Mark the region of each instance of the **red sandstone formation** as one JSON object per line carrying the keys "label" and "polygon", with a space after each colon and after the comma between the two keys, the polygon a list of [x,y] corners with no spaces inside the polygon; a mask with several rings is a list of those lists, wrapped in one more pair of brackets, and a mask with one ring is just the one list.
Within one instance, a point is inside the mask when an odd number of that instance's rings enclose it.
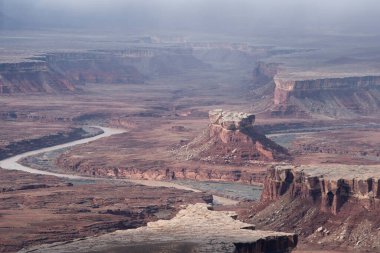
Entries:
{"label": "red sandstone formation", "polygon": [[279,64],[259,62],[253,72],[253,82],[252,93],[255,98],[261,98],[266,95],[271,96],[273,100],[271,108],[265,108],[270,111],[272,116],[288,116],[309,117],[315,115],[325,115],[335,117],[351,117],[358,114],[363,114],[368,115],[378,111],[380,103],[380,76],[372,75],[358,75],[350,76],[346,74],[336,77],[333,75],[320,78],[316,72],[316,77],[309,77],[307,76],[297,77],[298,73],[293,74],[287,73],[287,70],[280,69]]}
{"label": "red sandstone formation", "polygon": [[301,98],[310,97],[316,96],[325,91],[334,92],[340,92],[344,93],[345,89],[347,91],[354,92],[360,89],[365,89],[378,88],[380,85],[380,76],[359,76],[354,77],[332,78],[319,79],[301,80],[289,80],[278,78],[274,78],[276,85],[274,101],[275,105],[286,104],[290,96]]}
{"label": "red sandstone formation", "polygon": [[209,112],[210,125],[206,132],[202,136],[180,149],[188,151],[187,155],[197,159],[217,163],[240,163],[254,160],[275,161],[290,159],[286,149],[285,149],[267,138],[263,135],[256,132],[253,127],[255,116],[250,114],[224,111],[222,110],[215,110]]}
{"label": "red sandstone formation", "polygon": [[315,92],[322,91],[340,90],[347,89],[351,89],[355,90],[361,88],[374,88],[380,86],[380,76],[362,76],[358,77],[354,77],[332,78],[319,79],[303,80],[283,80],[279,78],[275,78],[276,88],[276,95],[274,100],[275,104],[279,104],[286,103],[288,97],[292,95],[296,97],[301,97],[309,95],[315,95]]}
{"label": "red sandstone formation", "polygon": [[[328,166],[302,166],[297,168],[287,167],[280,167],[269,170],[264,186],[264,190],[262,196],[262,200],[277,200],[282,196],[289,193],[293,197],[305,198],[311,200],[315,203],[320,204],[320,210],[324,212],[330,212],[334,214],[338,214],[343,205],[355,202],[361,202],[362,206],[369,210],[376,210],[380,208],[380,179],[375,175],[378,175],[378,166],[356,166],[330,165]],[[351,171],[348,175],[343,174],[345,169]],[[341,171],[342,175],[336,175]],[[308,172],[313,174],[310,176]]]}
{"label": "red sandstone formation", "polygon": [[[170,180],[179,179],[203,181],[237,182],[247,184],[259,185],[264,181],[267,165],[263,164],[254,165],[248,168],[235,168],[231,171],[231,167],[218,165],[209,164],[193,163],[190,161],[173,165],[161,166],[151,164],[149,165],[143,164],[140,166],[136,165],[130,166],[111,167],[100,163],[95,159],[90,160],[85,160],[67,155],[68,154],[63,154],[56,160],[57,166],[58,166],[65,170],[83,175],[102,177],[124,178],[142,180]],[[32,164],[27,164],[32,166]]]}
{"label": "red sandstone formation", "polygon": [[339,247],[360,250],[367,250],[377,253],[380,249],[380,243],[378,239],[380,235],[380,219],[378,212],[380,205],[380,191],[379,166],[350,166],[349,165],[335,165],[303,166],[298,167],[288,166],[279,166],[269,170],[265,182],[261,202],[253,207],[250,220],[260,229],[273,229],[283,231],[297,231],[301,236],[301,244],[323,249],[325,244],[328,249]]}
{"label": "red sandstone formation", "polygon": [[354,76],[350,77],[335,78],[331,77],[318,79],[304,79],[300,80],[276,77],[274,79],[276,86],[274,93],[274,104],[276,107],[275,111],[280,112],[303,110],[310,114],[324,114],[338,117],[345,116],[349,116],[354,113],[369,114],[377,111],[380,104],[380,76]]}

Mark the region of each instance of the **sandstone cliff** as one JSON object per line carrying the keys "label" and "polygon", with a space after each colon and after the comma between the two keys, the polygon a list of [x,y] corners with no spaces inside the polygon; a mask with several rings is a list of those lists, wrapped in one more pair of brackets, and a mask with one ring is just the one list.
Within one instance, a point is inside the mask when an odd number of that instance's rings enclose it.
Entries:
{"label": "sandstone cliff", "polygon": [[379,166],[319,165],[317,166],[279,166],[269,170],[264,185],[261,202],[254,206],[251,211],[248,219],[261,229],[273,229],[283,231],[296,231],[301,237],[301,244],[318,249],[322,248],[326,250],[340,248],[344,249],[367,250],[377,253],[380,249],[380,243],[378,239],[380,235],[380,218],[378,214],[380,206],[380,185]]}
{"label": "sandstone cliff", "polygon": [[275,84],[274,99],[275,111],[280,112],[303,110],[310,114],[321,114],[330,116],[341,117],[351,116],[353,114],[369,114],[377,111],[380,105],[380,76],[353,76],[352,77],[309,79],[303,79],[299,80],[276,77],[274,78]]}
{"label": "sandstone cliff", "polygon": [[380,207],[380,177],[376,176],[379,170],[378,166],[347,166],[346,170],[350,171],[350,174],[345,174],[345,165],[325,165],[320,168],[317,166],[284,167],[279,167],[269,170],[264,186],[264,190],[262,196],[262,200],[276,200],[285,194],[289,194],[295,198],[305,198],[310,200],[320,206],[320,210],[324,212],[330,212],[337,215],[344,205],[356,204],[360,202],[362,206],[370,210],[378,210]]}
{"label": "sandstone cliff", "polygon": [[[158,165],[126,166],[112,167],[102,164],[96,161],[84,160],[79,157],[73,157],[68,154],[62,154],[57,158],[55,166],[57,166],[65,170],[83,175],[103,177],[124,178],[142,180],[186,180],[207,181],[230,182],[237,182],[245,184],[261,185],[265,177],[265,171],[266,165],[260,164],[251,166],[250,168],[235,168],[232,170],[227,166],[223,167],[219,165],[194,163],[190,162],[184,164],[166,165],[156,166]],[[34,164],[26,164],[30,166]],[[24,163],[29,161],[23,161]]]}
{"label": "sandstone cliff", "polygon": [[154,78],[157,76],[164,76],[182,73],[190,69],[207,68],[208,65],[195,58],[191,49],[186,48],[168,47],[156,47],[149,48],[138,47],[125,50],[70,52],[63,53],[57,52],[33,57],[22,62],[18,63],[0,63],[0,94],[27,93],[35,92],[46,93],[51,93],[72,92],[80,88],[80,85],[87,83],[119,83],[124,84],[135,83],[143,83],[149,78]]}
{"label": "sandstone cliff", "polygon": [[4,63],[0,64],[0,94],[24,93],[39,92],[51,93],[73,91],[75,90],[75,83],[65,77],[61,74],[50,70],[48,64],[45,62],[23,62],[21,63]]}
{"label": "sandstone cliff", "polygon": [[[258,62],[253,70],[253,75],[251,93],[252,97],[259,99],[255,104],[255,111],[267,111],[273,116],[293,116],[302,117],[327,116],[337,118],[349,118],[360,115],[369,115],[377,112],[380,107],[380,76],[376,75],[362,74],[334,74],[326,75],[315,73],[288,73],[280,64],[276,63]],[[269,104],[269,98],[273,100]]]}

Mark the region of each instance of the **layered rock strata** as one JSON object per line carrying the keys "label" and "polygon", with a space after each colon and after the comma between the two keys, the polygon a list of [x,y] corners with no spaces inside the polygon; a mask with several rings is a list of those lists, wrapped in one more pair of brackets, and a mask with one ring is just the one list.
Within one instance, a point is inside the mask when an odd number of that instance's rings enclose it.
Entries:
{"label": "layered rock strata", "polygon": [[331,77],[318,79],[293,79],[277,77],[274,78],[275,84],[274,99],[275,111],[280,111],[290,113],[290,111],[296,112],[302,110],[312,114],[324,114],[334,116],[348,116],[354,113],[368,114],[377,111],[380,105],[380,76],[353,76],[351,77],[338,77],[340,78]]}
{"label": "layered rock strata", "polygon": [[380,167],[375,165],[371,166],[337,165],[324,165],[322,166],[278,167],[269,170],[264,185],[262,200],[276,200],[286,194],[290,194],[290,197],[308,199],[320,206],[320,210],[324,212],[329,212],[333,214],[338,214],[341,208],[345,205],[357,205],[359,204],[369,210],[378,210],[380,207],[380,174],[379,176]]}
{"label": "layered rock strata", "polygon": [[274,78],[276,85],[274,101],[275,104],[285,104],[290,96],[300,97],[301,98],[309,96],[315,96],[317,92],[330,91],[345,91],[343,90],[352,91],[360,89],[380,88],[380,76],[355,76],[353,77],[331,78],[317,79],[295,80],[288,79]]}
{"label": "layered rock strata", "polygon": [[47,249],[50,253],[59,252],[87,252],[90,247],[93,252],[109,252],[113,250],[123,252],[179,252],[184,253],[189,252],[211,252],[215,253],[222,252],[232,252],[236,253],[241,252],[253,252],[262,253],[266,252],[279,253],[291,252],[297,245],[297,235],[290,233],[281,233],[265,231],[258,231],[250,224],[241,222],[232,218],[237,215],[233,212],[220,212],[209,210],[207,205],[203,204],[196,204],[194,205],[189,205],[186,209],[179,211],[175,218],[167,221],[163,220],[148,223],[147,226],[132,230],[114,232],[114,233],[97,237],[91,237],[84,240],[74,242],[62,245],[51,245],[41,246],[37,248],[20,251],[23,252],[46,252]]}
{"label": "layered rock strata", "polygon": [[201,146],[199,155],[201,159],[214,161],[219,157],[231,163],[253,160],[275,161],[287,159],[289,158],[287,151],[282,147],[278,145],[254,130],[253,126],[255,119],[255,115],[245,113],[225,111],[218,109],[209,112],[210,125],[208,131],[209,136],[202,140],[203,143],[190,143],[188,146],[195,148],[197,145]]}
{"label": "layered rock strata", "polygon": [[[245,184],[261,185],[264,180],[266,175],[265,171],[266,165],[262,164],[259,164],[250,168],[234,168],[232,171],[230,166],[222,167],[218,165],[193,164],[189,161],[188,163],[179,165],[156,166],[152,165],[138,166],[127,166],[113,167],[100,165],[94,161],[83,161],[83,159],[70,157],[69,155],[64,154],[59,156],[56,161],[57,165],[65,170],[83,175],[105,177],[124,178],[142,180],[189,180],[206,181],[229,182],[237,182]],[[22,162],[23,164],[33,167],[37,167],[33,164],[30,164],[28,160]]]}
{"label": "layered rock strata", "polygon": [[52,71],[62,74],[66,79],[71,80],[77,84],[92,83],[143,83],[146,77],[134,66],[133,62],[119,56],[111,52],[87,52],[82,53],[59,53],[49,54],[40,58],[42,61],[46,61]]}
{"label": "layered rock strata", "polygon": [[25,93],[42,92],[46,93],[65,92],[71,92],[75,90],[75,83],[65,77],[61,74],[50,70],[48,64],[45,62],[29,61],[31,62],[11,63],[0,63],[0,94]]}
{"label": "layered rock strata", "polygon": [[303,72],[297,73],[288,73],[289,70],[277,63],[258,62],[253,71],[253,86],[251,92],[254,98],[262,99],[260,98],[271,96],[273,100],[272,107],[267,108],[272,116],[286,116],[309,117],[317,114],[336,117],[351,117],[358,114],[372,114],[377,111],[380,106],[380,76],[373,74],[357,74],[337,73],[325,75],[322,73]]}
{"label": "layered rock strata", "polygon": [[190,69],[205,68],[207,65],[194,57],[191,48],[165,47],[132,47],[125,50],[94,51],[54,53],[32,57],[18,63],[0,63],[0,94],[27,93],[37,92],[42,93],[53,93],[72,92],[80,89],[80,85],[87,83],[143,83],[149,78],[176,74],[181,73]]}
{"label": "layered rock strata", "polygon": [[266,229],[285,232],[296,231],[300,238],[299,248],[300,252],[314,250],[328,252],[337,250],[347,252],[380,252],[380,218],[378,211],[380,207],[379,188],[379,166],[353,166],[336,164],[336,165],[300,166],[280,166],[269,170],[265,183],[261,201],[252,206],[250,211],[240,212],[240,219],[247,220],[255,225],[259,229]]}

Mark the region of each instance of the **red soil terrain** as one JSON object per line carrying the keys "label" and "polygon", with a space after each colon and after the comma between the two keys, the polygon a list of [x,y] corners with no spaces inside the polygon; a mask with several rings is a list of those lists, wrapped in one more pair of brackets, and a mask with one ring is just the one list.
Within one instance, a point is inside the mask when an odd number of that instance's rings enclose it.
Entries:
{"label": "red soil terrain", "polygon": [[[272,48],[226,46],[194,44],[194,52],[185,44],[182,48],[153,46],[149,49],[138,49],[45,54],[29,58],[30,64],[0,65],[1,81],[1,151],[9,155],[9,147],[26,146],[30,149],[40,147],[37,140],[45,136],[70,135],[70,129],[85,124],[100,124],[128,129],[128,132],[62,151],[49,166],[62,172],[103,177],[166,180],[180,179],[230,181],[248,184],[265,184],[261,203],[243,203],[240,218],[251,222],[259,228],[299,233],[301,241],[301,249],[351,250],[373,252],[379,251],[378,186],[377,167],[380,142],[378,134],[379,85],[377,71],[353,73],[348,65],[329,66],[335,74],[297,59],[292,62],[289,58],[302,56],[306,59],[311,53],[300,50],[279,53]],[[8,234],[9,250],[28,245],[69,239],[111,231],[117,228],[136,227],[158,217],[151,213],[149,205],[153,203],[154,210],[169,209],[174,212],[180,204],[203,200],[204,195],[172,190],[97,183],[90,186],[82,184],[71,186],[60,180],[37,177],[31,186],[20,186],[16,179],[21,175],[8,172],[3,178],[7,183],[1,195],[3,201],[0,221]],[[244,120],[207,121],[208,112],[217,108],[248,113]],[[283,163],[291,164],[292,169],[283,171],[274,169]],[[356,174],[369,168],[375,168],[358,181]],[[143,195],[151,195],[142,206],[136,200]],[[297,165],[310,165],[312,169],[297,170]],[[313,66],[311,70],[299,69],[300,65]],[[318,170],[326,164],[334,164],[324,170]],[[37,223],[32,223],[31,214],[36,217]],[[56,222],[64,216],[66,223]],[[39,231],[35,235],[23,231]],[[257,115],[254,126],[252,115]],[[40,214],[50,218],[45,221]],[[327,172],[339,173],[333,176]]]}
{"label": "red soil terrain", "polygon": [[[185,179],[225,181],[235,181],[253,184],[262,182],[263,172],[268,166],[267,162],[289,161],[290,157],[286,149],[278,145],[253,129],[254,115],[232,112],[220,112],[220,116],[214,115],[212,110],[209,117],[212,122],[203,133],[187,144],[174,146],[173,150],[165,152],[155,158],[154,154],[148,152],[143,159],[133,160],[126,158],[114,158],[115,163],[110,164],[110,160],[100,157],[96,159],[84,156],[77,156],[78,153],[87,153],[87,147],[82,147],[78,150],[74,150],[61,155],[56,161],[57,165],[63,169],[76,173],[94,176],[101,176],[121,178],[146,179],[162,180]],[[128,141],[119,146],[119,150],[131,146],[135,149],[140,146],[148,149],[157,147],[148,145],[150,139],[147,135],[144,140],[132,138],[135,134],[124,134]],[[108,147],[98,142],[97,149],[100,153],[107,152]],[[121,135],[109,140],[105,143],[114,142],[117,146]],[[239,166],[232,171],[231,166]],[[219,117],[215,122],[212,117]],[[249,168],[241,167],[249,164]],[[230,115],[233,119],[229,122],[229,119]],[[94,149],[93,144],[90,148]]]}
{"label": "red soil terrain", "polygon": [[144,226],[147,222],[162,219],[169,219],[175,215],[182,205],[190,203],[212,203],[212,195],[168,188],[156,188],[119,182],[102,181],[98,182],[84,181],[70,182],[50,176],[33,175],[28,173],[11,171],[0,169],[0,252],[14,252],[22,248],[40,244],[71,240],[77,238],[106,233],[121,229],[128,229]]}

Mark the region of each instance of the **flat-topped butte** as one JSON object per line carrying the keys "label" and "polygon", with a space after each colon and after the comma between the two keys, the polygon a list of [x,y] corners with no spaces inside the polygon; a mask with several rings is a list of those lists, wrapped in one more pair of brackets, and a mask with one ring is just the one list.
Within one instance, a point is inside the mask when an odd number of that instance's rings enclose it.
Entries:
{"label": "flat-topped butte", "polygon": [[209,117],[210,123],[215,125],[219,125],[228,130],[236,130],[244,128],[251,127],[254,123],[255,119],[255,115],[242,112],[225,111],[221,109],[217,109],[209,111]]}

